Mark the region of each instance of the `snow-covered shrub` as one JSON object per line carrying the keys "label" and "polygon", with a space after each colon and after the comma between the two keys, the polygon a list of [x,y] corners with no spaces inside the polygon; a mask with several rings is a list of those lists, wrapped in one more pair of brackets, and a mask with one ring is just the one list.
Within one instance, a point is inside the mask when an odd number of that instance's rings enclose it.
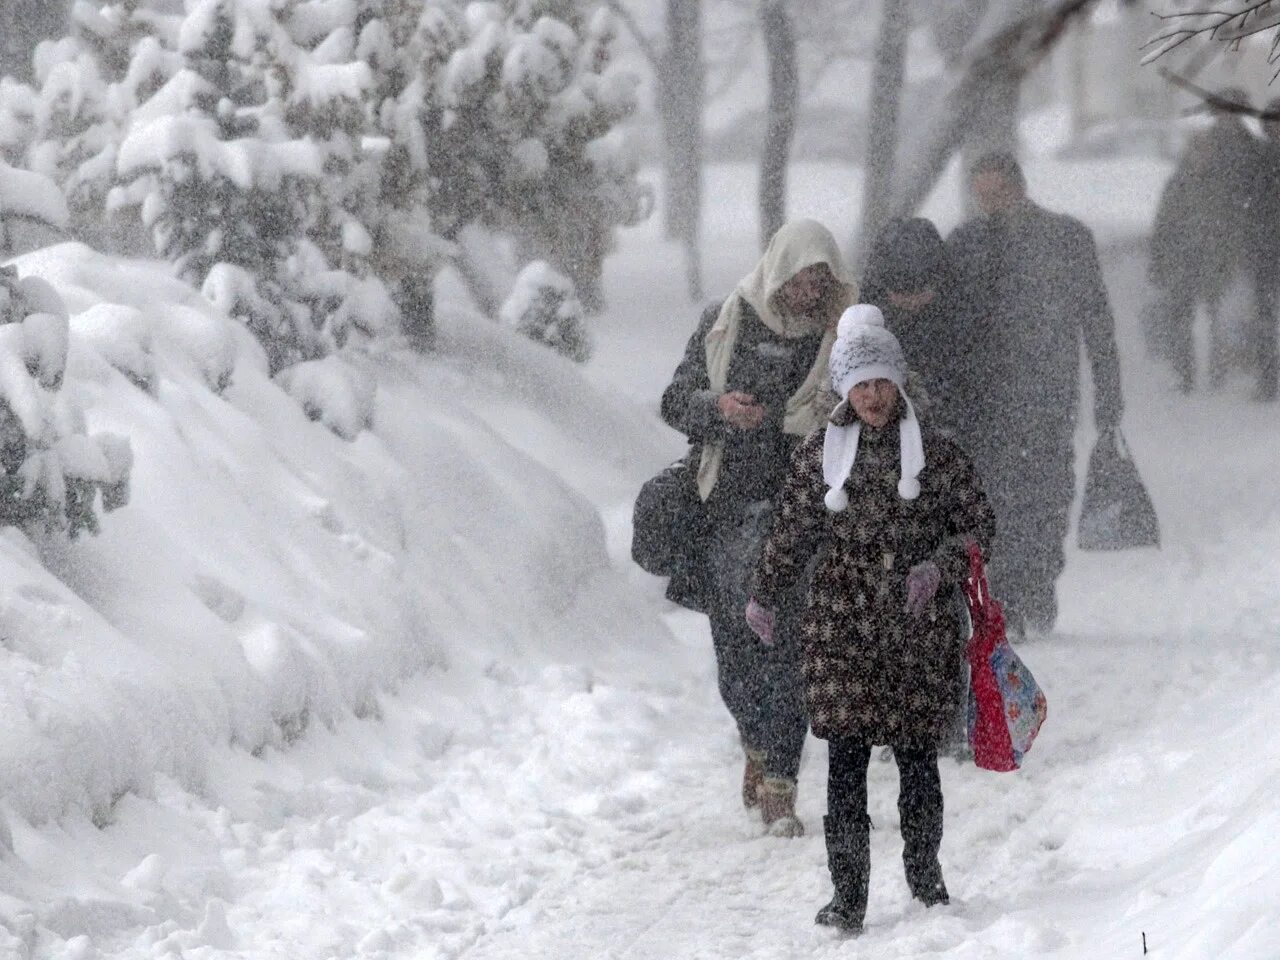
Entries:
{"label": "snow-covered shrub", "polygon": [[[238,352],[233,332],[225,321],[194,308],[179,307],[170,311],[167,321],[156,332],[158,337],[188,361],[213,392],[221,394],[230,386],[238,357]],[[206,292],[215,305],[224,306],[220,293],[211,292],[215,290],[251,292],[253,287],[238,287],[230,283],[224,288],[217,285],[222,275],[215,271],[206,284]],[[222,312],[234,317],[237,313],[225,308]]]}
{"label": "snow-covered shrub", "polygon": [[375,383],[337,355],[297,364],[281,372],[275,381],[300,404],[309,419],[322,423],[344,440],[354,440],[359,433],[372,425],[376,392]]}
{"label": "snow-covered shrub", "polygon": [[144,392],[154,394],[156,387],[156,371],[153,353],[153,339],[152,332],[141,312],[133,307],[104,303],[95,305],[71,318],[70,325],[75,339],[88,345],[112,367],[118,371]]}
{"label": "snow-covered shrub", "polygon": [[57,186],[49,179],[36,173],[11,167],[0,159],[0,231],[5,231],[0,249],[7,247],[7,232],[15,223],[32,222],[53,228],[61,228],[67,223],[68,211],[63,197]]}
{"label": "snow-covered shrub", "polygon": [[315,145],[326,186],[311,197],[306,222],[306,240],[301,244],[294,270],[301,288],[300,295],[323,324],[332,347],[344,347],[354,335],[367,341],[395,329],[399,314],[391,293],[393,278],[383,278],[376,262],[380,227],[390,210],[381,196],[381,169],[385,152],[385,139],[379,136],[374,120],[376,78],[372,66],[357,54],[358,26],[375,13],[347,0],[285,0],[276,7],[282,35],[274,47],[275,64],[267,79],[268,89],[282,104],[289,135]]}
{"label": "snow-covered shrub", "polygon": [[433,46],[427,25],[446,17],[442,5],[388,0],[368,5],[357,25],[356,58],[370,66],[372,83],[366,92],[366,134],[362,146],[363,195],[359,201],[360,217],[370,239],[369,267],[384,285],[397,306],[403,331],[428,339],[434,334],[433,282],[437,273],[457,252],[452,242],[443,238],[434,225],[433,196],[453,188],[434,175],[428,164],[428,128],[423,124],[436,79],[444,64],[444,52]]}
{"label": "snow-covered shrub", "polygon": [[591,346],[584,324],[584,309],[575,292],[573,282],[543,261],[536,261],[527,265],[518,275],[511,294],[502,306],[501,319],[522,334],[557,351],[575,362],[585,362],[590,356]]}
{"label": "snow-covered shrub", "polygon": [[20,525],[32,530],[64,530],[73,538],[84,530],[98,531],[96,503],[99,490],[104,511],[126,505],[133,456],[127,439],[110,434],[86,435],[83,415],[66,401],[60,390],[67,362],[69,331],[66,308],[53,288],[37,277],[19,277],[13,267],[0,268],[0,525]]}

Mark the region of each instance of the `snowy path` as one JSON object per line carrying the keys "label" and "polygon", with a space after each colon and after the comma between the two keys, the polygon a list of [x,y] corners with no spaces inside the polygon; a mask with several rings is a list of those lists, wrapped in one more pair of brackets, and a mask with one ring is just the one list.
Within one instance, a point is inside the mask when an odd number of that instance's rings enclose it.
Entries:
{"label": "snowy path", "polygon": [[[1053,696],[1052,721],[1025,772],[1008,778],[943,763],[949,817],[943,860],[957,903],[927,913],[910,901],[900,873],[894,767],[876,762],[871,771],[874,870],[869,931],[852,946],[813,928],[810,916],[827,894],[820,837],[825,750],[811,740],[802,781],[801,811],[811,835],[798,842],[764,838],[734,796],[738,757],[690,620],[675,626],[688,636],[688,679],[677,685],[605,686],[583,670],[549,670],[533,678],[494,672],[463,691],[424,680],[383,701],[383,717],[314,733],[288,753],[256,757],[227,753],[206,798],[163,786],[154,798],[125,797],[109,825],[16,838],[30,864],[35,843],[45,844],[45,883],[65,888],[64,929],[91,927],[101,956],[223,958],[699,958],[1124,956],[1144,931],[1156,946],[1163,931],[1125,913],[1195,892],[1216,863],[1240,897],[1253,881],[1226,853],[1237,835],[1265,837],[1276,762],[1232,770],[1241,739],[1259,742],[1262,728],[1280,721],[1275,709],[1241,729],[1205,680],[1238,687],[1253,673],[1275,677],[1278,655],[1201,654],[1203,644],[1066,637],[1027,650]],[[1156,957],[1267,956],[1221,949],[1214,952],[1161,950]],[[1146,675],[1159,694],[1134,697],[1134,678]],[[1212,735],[1200,722],[1217,717]]]}

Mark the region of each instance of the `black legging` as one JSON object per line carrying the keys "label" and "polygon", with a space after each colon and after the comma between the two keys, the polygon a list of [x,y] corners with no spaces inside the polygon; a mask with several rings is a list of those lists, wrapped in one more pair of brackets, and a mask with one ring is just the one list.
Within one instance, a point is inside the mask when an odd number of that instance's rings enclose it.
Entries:
{"label": "black legging", "polygon": [[[909,871],[937,857],[943,830],[943,801],[935,747],[893,746],[893,754],[899,768],[900,790],[898,803],[904,847],[904,860]],[[867,772],[871,751],[871,745],[855,740],[831,740],[829,746],[828,817],[850,826],[867,823]]]}

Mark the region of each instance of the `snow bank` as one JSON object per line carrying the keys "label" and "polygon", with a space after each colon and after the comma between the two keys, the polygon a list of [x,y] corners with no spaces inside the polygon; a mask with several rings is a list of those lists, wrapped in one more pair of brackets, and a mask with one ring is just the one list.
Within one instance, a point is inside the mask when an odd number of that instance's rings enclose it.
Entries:
{"label": "snow bank", "polygon": [[[77,809],[102,822],[126,794],[150,795],[158,773],[200,792],[211,753],[232,743],[250,751],[288,744],[317,722],[328,725],[372,710],[378,692],[431,665],[534,661],[553,649],[581,649],[584,635],[602,650],[662,631],[629,597],[611,566],[601,523],[591,502],[489,425],[508,421],[506,402],[521,397],[525,433],[560,434],[568,444],[597,442],[602,429],[575,430],[589,408],[620,457],[662,457],[654,433],[544,350],[498,330],[479,345],[459,333],[455,356],[429,361],[407,351],[299,373],[292,391],[332,398],[334,377],[345,381],[344,441],[309,416],[267,376],[260,350],[241,328],[155,263],[117,261],[69,243],[18,260],[20,272],[44,277],[63,297],[72,315],[66,385],[87,412],[90,429],[128,435],[134,455],[132,504],[106,517],[99,537],[34,545],[12,528],[0,535],[0,710],[7,719],[0,735],[1,808],[13,824],[43,822]],[[231,367],[226,385],[208,373],[220,363]]]}

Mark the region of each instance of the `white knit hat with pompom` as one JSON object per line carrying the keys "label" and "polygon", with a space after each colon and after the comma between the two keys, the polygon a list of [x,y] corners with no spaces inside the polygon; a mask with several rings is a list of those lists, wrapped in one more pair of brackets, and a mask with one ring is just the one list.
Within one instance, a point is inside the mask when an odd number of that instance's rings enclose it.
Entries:
{"label": "white knit hat with pompom", "polygon": [[[882,312],[873,305],[860,304],[849,307],[841,316],[829,363],[831,385],[842,400],[831,418],[835,420],[848,404],[847,395],[856,384],[878,379],[888,379],[898,387],[905,409],[899,424],[901,473],[897,491],[903,499],[914,500],[920,495],[919,475],[925,467],[922,436],[919,421],[905,389],[908,365],[899,342],[885,326]],[[824,439],[823,476],[829,488],[825,498],[826,507],[833,512],[845,511],[849,503],[846,485],[855,463],[862,424],[856,419],[845,427],[828,422]]]}

